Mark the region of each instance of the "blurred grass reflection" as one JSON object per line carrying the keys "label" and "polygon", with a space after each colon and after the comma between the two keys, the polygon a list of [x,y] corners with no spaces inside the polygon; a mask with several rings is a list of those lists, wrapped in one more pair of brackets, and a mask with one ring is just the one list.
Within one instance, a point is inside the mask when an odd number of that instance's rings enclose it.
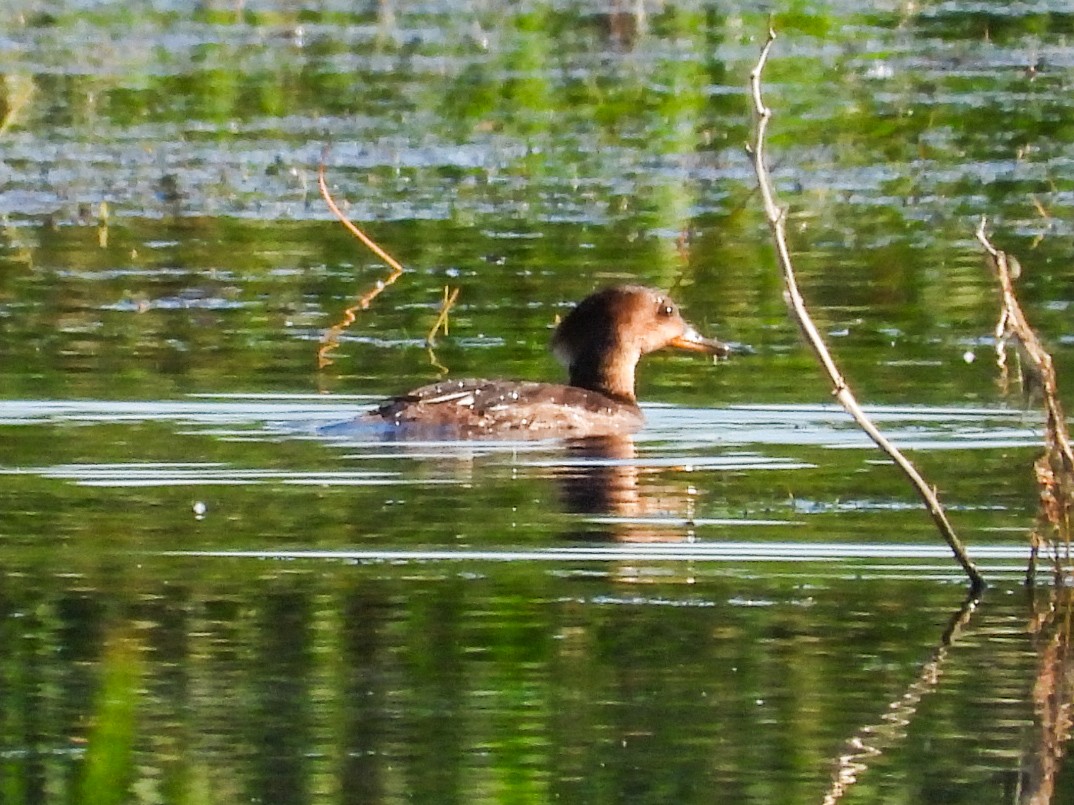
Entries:
{"label": "blurred grass reflection", "polygon": [[[24,731],[6,732],[5,786],[69,779],[73,764],[82,767],[79,801],[126,801],[132,792],[172,802],[250,797],[302,803],[339,795],[358,801],[420,799],[488,802],[530,798],[599,801],[630,796],[639,802],[711,802],[712,786],[743,802],[800,802],[826,789],[831,751],[913,677],[946,623],[950,590],[922,581],[788,580],[785,585],[708,574],[632,587],[602,573],[576,575],[500,565],[383,569],[312,565],[206,565],[204,560],[148,559],[141,577],[86,576],[77,610],[59,582],[40,575],[7,595],[19,610],[67,609],[63,621],[12,621],[11,638],[39,640],[86,670],[76,674],[48,661],[36,677],[23,676],[24,704],[6,697],[7,730],[21,721],[47,740],[87,727],[84,761],[66,752],[19,752]],[[1013,699],[978,717],[990,726],[987,748],[961,741],[947,758],[968,781],[981,780],[988,751],[1018,743],[1027,721],[1014,702],[1035,661],[1032,651],[1006,654],[998,665],[989,644],[1019,608],[1008,600],[981,612],[983,623],[954,649],[935,698],[922,703],[933,736],[967,729],[954,677],[972,679],[972,696],[992,700],[998,690]],[[877,777],[886,796],[909,790],[928,797],[940,780],[908,769],[904,780]],[[22,665],[10,657],[1,665],[6,691]],[[189,560],[205,570],[202,581],[189,583]],[[923,739],[910,737],[907,750],[916,755]],[[803,581],[815,584],[807,600],[798,589]],[[768,784],[744,770],[763,768]],[[916,768],[937,767],[923,755]],[[166,579],[165,597],[153,589]]]}
{"label": "blurred grass reflection", "polygon": [[86,751],[79,800],[94,805],[107,805],[128,801],[136,775],[135,749],[138,732],[138,716],[145,666],[142,656],[142,647],[134,636],[117,633],[105,638],[100,661],[100,686],[94,701],[89,732],[86,741]]}

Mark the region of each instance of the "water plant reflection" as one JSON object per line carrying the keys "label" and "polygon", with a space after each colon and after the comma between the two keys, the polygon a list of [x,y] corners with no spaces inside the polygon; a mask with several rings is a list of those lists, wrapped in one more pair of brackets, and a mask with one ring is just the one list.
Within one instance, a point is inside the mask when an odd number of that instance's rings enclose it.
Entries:
{"label": "water plant reflection", "polygon": [[1035,718],[1033,738],[1023,755],[1018,782],[1017,801],[1020,805],[1041,805],[1052,802],[1056,791],[1057,778],[1070,743],[1074,726],[1074,655],[1071,643],[1071,632],[1074,621],[1074,588],[1056,585],[1044,593],[1032,593],[1028,628],[1039,660],[1032,693]]}

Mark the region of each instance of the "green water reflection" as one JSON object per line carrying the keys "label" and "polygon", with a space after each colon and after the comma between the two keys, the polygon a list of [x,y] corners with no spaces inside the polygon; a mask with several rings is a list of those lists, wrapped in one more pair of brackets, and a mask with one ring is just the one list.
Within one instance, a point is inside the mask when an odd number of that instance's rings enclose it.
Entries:
{"label": "green water reflection", "polygon": [[[62,591],[36,570],[8,578],[2,603],[9,654],[0,666],[8,703],[3,734],[6,785],[27,800],[74,798],[89,785],[103,801],[99,780],[128,780],[132,790],[153,800],[384,801],[398,798],[443,801],[711,801],[715,785],[724,797],[745,802],[816,802],[828,787],[834,755],[863,723],[883,724],[883,706],[899,698],[940,643],[957,591],[911,580],[840,581],[768,574],[761,580],[704,571],[685,579],[680,566],[651,567],[643,584],[616,569],[458,564],[373,568],[255,562],[204,563],[146,558],[138,568],[104,568]],[[1001,594],[949,648],[937,683],[925,687],[910,736],[863,774],[863,786],[880,798],[934,801],[952,789],[975,792],[982,801],[1006,801],[1033,718],[1021,705],[1037,673],[1037,648],[1015,626],[1029,616],[1024,599]],[[996,663],[994,641],[1010,642]]]}
{"label": "green water reflection", "polygon": [[[0,791],[3,802],[821,802],[840,771],[855,771],[843,801],[1062,802],[1071,797],[1059,716],[1068,705],[1064,600],[1031,602],[1015,583],[1036,501],[1030,474],[1039,421],[997,387],[990,340],[998,300],[971,234],[982,214],[1025,268],[1021,299],[1053,349],[1068,400],[1072,335],[1071,10],[1061,3],[798,3],[776,15],[780,38],[766,73],[772,156],[802,287],[848,378],[940,490],[968,544],[1001,552],[983,563],[998,584],[946,648],[942,637],[963,601],[957,570],[944,559],[894,556],[937,541],[911,492],[824,404],[831,399],[789,321],[743,145],[750,132],[745,84],[769,10],[719,2],[342,2],[130,2],[8,2],[0,49]],[[390,394],[443,376],[561,377],[545,345],[556,317],[596,286],[625,280],[669,288],[699,328],[749,348],[716,368],[688,357],[653,356],[640,369],[650,427],[622,445],[428,446],[318,437],[315,429]],[[346,330],[327,368],[316,362],[322,333],[387,272],[331,219],[315,187],[324,144],[331,191],[409,270]],[[678,558],[573,559],[547,550],[657,544]],[[777,560],[696,558],[687,548],[786,545]],[[434,354],[424,344],[447,285],[461,292]],[[859,547],[892,549],[891,557],[854,559]],[[795,561],[831,545],[831,561]]]}

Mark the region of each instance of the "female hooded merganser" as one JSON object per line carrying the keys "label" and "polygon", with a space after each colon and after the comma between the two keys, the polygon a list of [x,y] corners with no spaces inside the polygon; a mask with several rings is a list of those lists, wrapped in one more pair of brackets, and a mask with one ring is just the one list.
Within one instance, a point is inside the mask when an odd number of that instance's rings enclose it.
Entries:
{"label": "female hooded merganser", "polygon": [[682,318],[676,305],[663,293],[643,286],[615,286],[593,293],[577,305],[556,328],[551,344],[554,354],[569,372],[569,385],[536,382],[474,379],[453,380],[425,386],[388,401],[360,418],[364,423],[381,421],[397,427],[403,435],[460,438],[520,438],[604,436],[631,433],[642,426],[644,419],[635,396],[635,367],[642,356],[667,346],[722,357],[731,351],[725,344],[703,337]]}

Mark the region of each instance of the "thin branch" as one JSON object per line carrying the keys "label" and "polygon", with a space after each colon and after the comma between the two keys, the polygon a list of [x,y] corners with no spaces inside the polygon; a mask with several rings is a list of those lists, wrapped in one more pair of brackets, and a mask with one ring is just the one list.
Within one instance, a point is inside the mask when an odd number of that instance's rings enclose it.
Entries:
{"label": "thin branch", "polygon": [[318,167],[318,185],[322,196],[331,211],[350,232],[395,272],[404,273],[404,267],[359,228],[342,212],[333,199],[328,189],[325,174],[325,163],[323,158]]}
{"label": "thin branch", "polygon": [[786,237],[786,213],[776,203],[774,186],[765,161],[765,137],[772,113],[762,100],[761,77],[776,36],[772,28],[762,49],[757,63],[750,75],[750,85],[756,121],[755,140],[748,149],[758,181],[766,217],[770,227],[784,278],[788,305],[806,341],[831,381],[834,396],[878,447],[890,457],[909,479],[923,501],[935,524],[970,580],[972,593],[979,593],[985,586],[984,580],[952,528],[933,488],[929,486],[911,463],[876,427],[861,408],[834,361],[810,316],[798,287]]}
{"label": "thin branch", "polygon": [[[976,237],[988,255],[993,272],[1000,286],[1002,303],[999,319],[995,328],[997,364],[1005,377],[1006,371],[1006,346],[1013,338],[1020,348],[1017,354],[1024,356],[1025,373],[1039,383],[1045,414],[1045,451],[1034,463],[1034,473],[1038,488],[1039,502],[1038,525],[1031,536],[1031,554],[1026,576],[1027,585],[1034,582],[1037,556],[1043,543],[1051,547],[1054,573],[1058,579],[1070,563],[1071,515],[1074,504],[1074,448],[1071,444],[1066,417],[1058,395],[1058,383],[1052,358],[1027,320],[1014,291],[1014,282],[1022,272],[1017,259],[994,247],[986,235],[986,220],[982,218],[976,231]],[[1045,538],[1048,528],[1057,539]],[[1066,548],[1060,553],[1060,540]]]}
{"label": "thin branch", "polygon": [[1058,395],[1058,386],[1052,358],[1028,322],[1014,292],[1013,282],[1021,271],[1017,261],[992,245],[986,234],[986,219],[982,218],[976,231],[976,237],[988,254],[1003,296],[1003,307],[996,331],[1001,347],[1012,335],[1017,338],[1041,382],[1046,416],[1047,440],[1049,447],[1054,447],[1062,458],[1064,470],[1074,474],[1074,451],[1072,447],[1064,413]]}
{"label": "thin branch", "polygon": [[373,287],[357,298],[343,313],[342,319],[325,332],[318,353],[318,367],[324,368],[332,363],[330,355],[337,347],[341,334],[355,322],[358,311],[367,309],[375,298],[398,279],[404,272],[404,267],[351,221],[340,209],[329,192],[325,176],[326,147],[318,167],[318,184],[321,194],[330,210],[345,228],[392,269],[388,277],[375,283]]}

